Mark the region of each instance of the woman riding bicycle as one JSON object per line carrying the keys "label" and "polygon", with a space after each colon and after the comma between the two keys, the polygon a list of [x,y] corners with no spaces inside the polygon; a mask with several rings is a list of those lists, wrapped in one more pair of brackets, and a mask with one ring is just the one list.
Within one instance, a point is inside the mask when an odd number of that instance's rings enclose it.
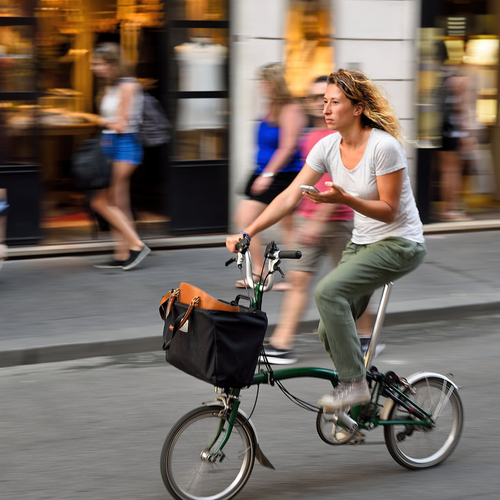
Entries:
{"label": "woman riding bicycle", "polygon": [[[422,226],[411,188],[406,157],[401,143],[402,139],[400,124],[380,90],[363,73],[340,70],[329,75],[323,110],[328,128],[339,131],[319,141],[309,154],[302,169],[288,188],[275,198],[256,220],[238,234],[227,237],[226,247],[233,253],[242,233],[248,239],[276,223],[293,210],[304,194],[315,203],[337,203],[347,205],[355,211],[353,235],[338,266],[320,281],[315,291],[315,298],[320,316],[318,333],[337,369],[340,383],[331,394],[321,397],[319,406],[333,410],[365,403],[370,400],[363,357],[355,324],[366,308],[373,292],[388,282],[393,281],[415,269],[423,260],[426,253]],[[314,185],[325,172],[331,174],[330,190],[316,193],[302,191],[300,185]]]}

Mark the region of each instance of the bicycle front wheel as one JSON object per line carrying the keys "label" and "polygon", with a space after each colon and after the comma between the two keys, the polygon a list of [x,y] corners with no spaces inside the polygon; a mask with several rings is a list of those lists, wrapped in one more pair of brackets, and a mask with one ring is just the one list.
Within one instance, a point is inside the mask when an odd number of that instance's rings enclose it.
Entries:
{"label": "bicycle front wheel", "polygon": [[[460,397],[455,386],[445,378],[433,377],[426,377],[412,383],[413,395],[409,388],[404,391],[417,405],[431,415],[435,425],[432,427],[420,426],[413,424],[389,425],[384,427],[385,442],[389,452],[396,462],[409,469],[419,469],[431,467],[440,463],[450,455],[458,443],[461,434],[463,423],[463,409]],[[389,420],[410,421],[416,419],[405,409],[395,403],[388,417]]]}
{"label": "bicycle front wheel", "polygon": [[161,454],[161,473],[164,484],[173,497],[180,500],[219,500],[230,499],[241,490],[249,478],[253,468],[255,457],[255,437],[252,427],[242,415],[238,416],[229,440],[221,450],[217,452],[219,446],[224,437],[228,426],[227,415],[221,412],[222,406],[203,406],[193,410],[180,419],[174,426],[166,438]]}

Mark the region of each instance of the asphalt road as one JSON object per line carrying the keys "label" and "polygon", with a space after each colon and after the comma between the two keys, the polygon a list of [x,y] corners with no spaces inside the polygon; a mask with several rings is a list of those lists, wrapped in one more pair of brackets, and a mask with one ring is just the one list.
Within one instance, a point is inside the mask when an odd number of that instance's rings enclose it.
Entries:
{"label": "asphalt road", "polygon": [[[175,421],[189,410],[214,397],[211,387],[187,376],[164,363],[162,352],[0,368],[0,490],[2,499],[98,500],[160,500],[170,498],[162,483],[159,470],[159,455],[164,438]],[[257,462],[249,482],[237,497],[241,500],[267,499],[271,500],[300,499],[331,500],[404,498],[442,500],[498,499],[500,484],[499,464],[500,460],[499,434],[496,425],[500,408],[497,383],[500,344],[498,340],[500,315],[389,327],[382,333],[387,348],[375,362],[381,371],[392,369],[403,377],[421,369],[451,374],[460,388],[465,411],[465,419],[462,439],[452,456],[440,466],[425,471],[408,471],[394,462],[385,448],[380,429],[370,432],[364,445],[335,447],[324,444],[315,433],[315,414],[296,407],[275,388],[262,387],[253,421],[257,428],[262,449],[275,467],[275,471],[264,469]],[[302,365],[331,366],[315,335],[301,335],[298,339]],[[328,389],[326,382],[304,379],[286,382],[286,386],[296,395],[313,402]],[[250,412],[256,395],[255,388],[244,392],[243,410]]]}

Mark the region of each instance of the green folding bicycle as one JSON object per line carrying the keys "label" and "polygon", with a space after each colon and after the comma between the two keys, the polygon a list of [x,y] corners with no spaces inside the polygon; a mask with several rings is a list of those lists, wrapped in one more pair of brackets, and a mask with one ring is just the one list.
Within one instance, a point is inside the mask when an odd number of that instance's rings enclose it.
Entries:
{"label": "green folding bicycle", "polygon": [[[251,385],[269,385],[279,387],[289,398],[300,406],[316,412],[316,429],[321,439],[332,446],[362,441],[361,432],[383,427],[386,447],[396,462],[409,469],[423,469],[438,465],[452,453],[460,439],[463,423],[463,409],[457,386],[447,377],[437,373],[420,372],[403,379],[392,371],[381,373],[371,365],[383,321],[392,283],[384,286],[374,326],[371,342],[366,356],[367,378],[371,391],[371,401],[367,404],[328,414],[320,408],[294,397],[283,387],[282,380],[305,377],[329,380],[334,388],[339,382],[336,370],[311,367],[301,367],[273,370],[268,363],[254,377]],[[166,438],[161,453],[161,475],[166,488],[173,497],[180,500],[219,500],[232,498],[244,487],[252,472],[255,459],[264,467],[275,469],[260,449],[256,430],[251,420],[240,408],[240,388],[216,388],[219,395],[215,400],[191,411],[179,419]],[[246,240],[240,240],[237,262],[239,267],[245,266],[246,280],[254,292],[253,306],[261,311],[263,293],[273,288],[273,272],[281,272],[279,266],[283,258],[299,258],[301,253],[280,251],[273,241],[265,250],[266,266],[258,281],[254,282],[250,254]]]}

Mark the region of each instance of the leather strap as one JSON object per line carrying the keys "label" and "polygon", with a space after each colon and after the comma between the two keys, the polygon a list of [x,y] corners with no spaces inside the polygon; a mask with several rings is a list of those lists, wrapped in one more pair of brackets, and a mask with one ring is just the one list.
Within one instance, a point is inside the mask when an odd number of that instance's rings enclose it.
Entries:
{"label": "leather strap", "polygon": [[[173,304],[180,294],[180,288],[175,289],[171,289],[167,294],[163,296],[161,300],[159,309],[159,313],[163,321],[167,318],[171,311]],[[165,308],[165,303],[168,302],[166,306],[166,311]]]}
{"label": "leather strap", "polygon": [[178,330],[185,324],[195,307],[199,305],[200,301],[200,297],[194,297],[191,301],[188,309],[185,314],[178,317],[173,324],[170,324],[169,329],[172,333],[170,340],[163,346],[163,350],[168,350],[173,339]]}

